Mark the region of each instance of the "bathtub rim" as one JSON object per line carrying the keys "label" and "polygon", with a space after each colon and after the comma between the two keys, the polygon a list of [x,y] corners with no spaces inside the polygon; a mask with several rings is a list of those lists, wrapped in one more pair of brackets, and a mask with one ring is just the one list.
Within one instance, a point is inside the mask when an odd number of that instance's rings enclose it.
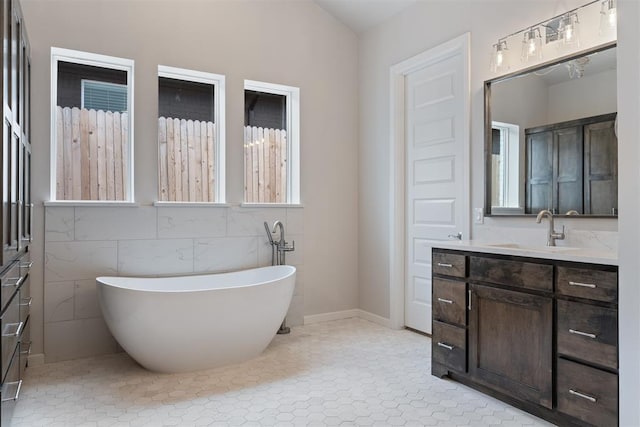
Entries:
{"label": "bathtub rim", "polygon": [[[166,293],[187,293],[202,292],[221,291],[259,286],[281,281],[295,275],[298,269],[294,266],[288,265],[279,265],[277,266],[265,266],[218,273],[212,272],[206,273],[184,274],[167,276],[151,277],[121,276],[99,276],[95,278],[96,282],[102,285],[123,290],[135,292]],[[117,284],[108,281],[114,279],[120,281],[128,279],[145,282],[161,280],[199,278],[210,276],[214,276],[222,279],[226,276],[236,275],[240,273],[271,269],[275,268],[286,271],[286,274],[267,280],[256,281],[249,283],[239,283],[232,286],[224,287],[213,287],[198,289],[191,289],[187,288],[177,289],[144,289]]]}

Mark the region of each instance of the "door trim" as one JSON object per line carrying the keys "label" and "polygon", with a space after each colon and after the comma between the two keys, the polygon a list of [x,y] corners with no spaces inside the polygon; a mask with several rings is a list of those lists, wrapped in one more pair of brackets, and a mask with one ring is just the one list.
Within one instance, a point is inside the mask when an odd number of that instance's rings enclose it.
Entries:
{"label": "door trim", "polygon": [[463,84],[464,110],[464,139],[467,143],[463,155],[463,177],[464,195],[461,199],[463,211],[468,213],[467,218],[461,226],[464,235],[469,239],[470,233],[469,213],[470,199],[469,185],[470,167],[470,80],[469,60],[470,33],[466,33],[451,40],[390,67],[390,137],[389,168],[390,186],[389,207],[389,284],[390,306],[390,326],[396,330],[405,327],[405,278],[406,274],[405,255],[405,141],[405,76],[430,64],[458,52],[462,53],[464,70],[466,74]]}

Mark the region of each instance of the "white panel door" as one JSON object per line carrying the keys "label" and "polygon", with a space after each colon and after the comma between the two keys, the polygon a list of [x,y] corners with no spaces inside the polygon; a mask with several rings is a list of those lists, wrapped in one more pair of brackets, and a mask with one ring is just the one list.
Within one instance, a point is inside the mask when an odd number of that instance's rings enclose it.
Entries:
{"label": "white panel door", "polygon": [[431,269],[431,252],[435,242],[450,239],[459,233],[468,238],[469,225],[468,162],[469,139],[468,46],[435,57],[422,68],[407,74],[405,80],[406,202],[405,211],[406,219],[405,326],[431,334],[432,296]]}

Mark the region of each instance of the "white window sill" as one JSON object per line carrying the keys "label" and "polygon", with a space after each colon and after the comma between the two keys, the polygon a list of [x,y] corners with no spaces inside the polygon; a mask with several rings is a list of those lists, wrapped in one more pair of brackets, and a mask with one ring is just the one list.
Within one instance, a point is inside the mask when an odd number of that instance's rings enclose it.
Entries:
{"label": "white window sill", "polygon": [[298,204],[276,203],[241,203],[239,207],[246,208],[302,208],[305,206],[302,204]]}
{"label": "white window sill", "polygon": [[43,203],[45,207],[54,207],[58,206],[75,207],[138,207],[139,203],[135,202],[123,201],[81,201],[83,200],[77,201],[71,200],[59,201],[44,201]]}
{"label": "white window sill", "polygon": [[224,208],[232,206],[227,203],[203,202],[182,202],[160,201],[156,201],[152,204],[157,207],[201,207]]}

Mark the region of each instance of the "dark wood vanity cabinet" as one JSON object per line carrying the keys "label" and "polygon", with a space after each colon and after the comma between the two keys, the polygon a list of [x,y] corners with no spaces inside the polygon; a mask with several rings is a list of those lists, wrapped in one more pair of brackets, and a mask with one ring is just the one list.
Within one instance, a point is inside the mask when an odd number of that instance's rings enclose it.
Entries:
{"label": "dark wood vanity cabinet", "polygon": [[612,113],[544,126],[526,129],[526,213],[533,214],[543,209],[548,209],[555,213],[563,214],[574,209],[580,214],[603,215],[617,215],[617,139],[614,128],[616,113]]}
{"label": "dark wood vanity cabinet", "polygon": [[553,356],[552,352],[553,332],[553,301],[551,297],[535,295],[526,292],[503,289],[471,283],[469,311],[469,372],[472,377],[502,392],[518,398],[536,403],[548,408],[552,408],[552,391],[553,379],[552,374]]}
{"label": "dark wood vanity cabinet", "polygon": [[[618,398],[617,287],[617,267],[442,249],[433,249],[433,308],[432,375],[447,376],[478,388],[519,407],[561,425],[569,424],[606,426],[617,425]],[[459,268],[447,267],[436,268],[437,263],[453,266],[455,259]]]}
{"label": "dark wood vanity cabinet", "polygon": [[32,238],[32,226],[33,206],[31,198],[31,172],[30,73],[31,65],[28,39],[18,0],[0,0],[0,32],[3,42],[0,51],[2,70],[1,88],[2,100],[0,104],[2,123],[0,158],[2,169],[0,176],[0,187],[2,194],[2,203],[0,207],[2,249],[0,253],[0,317],[1,325],[0,354],[0,422],[2,426],[10,424],[13,408],[19,396],[23,376],[31,346],[30,335],[30,245]]}

